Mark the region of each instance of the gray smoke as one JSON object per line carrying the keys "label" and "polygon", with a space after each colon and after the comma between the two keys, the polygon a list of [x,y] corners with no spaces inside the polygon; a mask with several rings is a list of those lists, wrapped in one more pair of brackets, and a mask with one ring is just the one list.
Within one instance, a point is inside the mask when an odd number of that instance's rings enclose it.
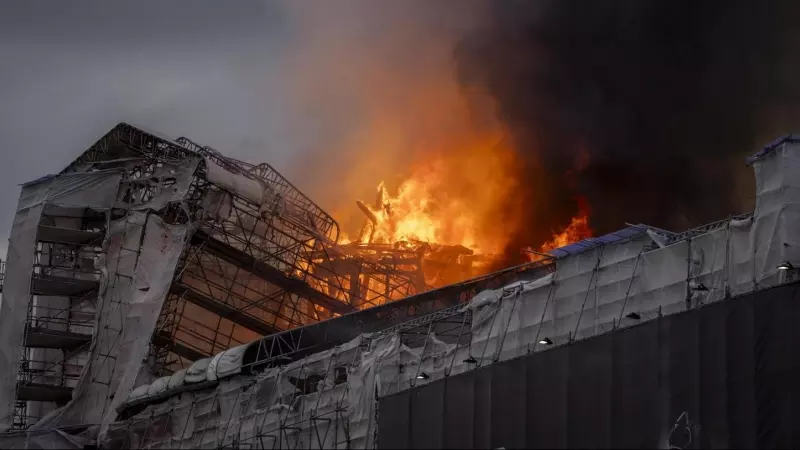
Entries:
{"label": "gray smoke", "polygon": [[462,85],[486,89],[496,98],[501,115],[526,163],[519,169],[528,208],[528,225],[508,248],[540,243],[555,229],[563,228],[577,211],[581,197],[591,204],[591,224],[598,234],[615,230],[627,222],[642,222],[670,229],[683,229],[752,208],[752,178],[743,158],[777,135],[793,131],[800,113],[800,28],[797,24],[800,3],[793,0],[761,2],[752,1],[624,0],[597,2],[577,0],[495,1],[483,28],[464,37],[455,50]]}

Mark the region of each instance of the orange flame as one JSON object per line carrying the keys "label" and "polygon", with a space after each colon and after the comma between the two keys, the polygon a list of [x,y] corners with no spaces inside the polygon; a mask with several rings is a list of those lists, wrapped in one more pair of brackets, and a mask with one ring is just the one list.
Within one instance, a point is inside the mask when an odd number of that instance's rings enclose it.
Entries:
{"label": "orange flame", "polygon": [[572,218],[569,224],[563,231],[556,233],[547,241],[540,246],[538,251],[542,253],[546,253],[558,248],[589,238],[593,237],[593,231],[589,224],[589,218],[590,210],[587,202],[583,198],[579,198],[579,211],[577,215]]}
{"label": "orange flame", "polygon": [[507,242],[509,227],[514,226],[516,219],[500,211],[498,199],[513,197],[516,181],[509,175],[515,156],[513,151],[502,142],[497,144],[497,138],[493,136],[460,147],[460,151],[441,151],[438,155],[417,163],[409,176],[391,192],[383,181],[378,185],[375,202],[359,202],[359,206],[369,219],[357,241],[390,244],[463,246],[477,254],[489,255],[499,253]]}
{"label": "orange flame", "polygon": [[561,232],[556,234],[549,240],[540,246],[540,252],[545,253],[557,248],[563,247],[572,243],[577,242],[592,237],[593,233],[588,223],[588,217],[585,212],[581,212],[576,216],[572,218],[570,224]]}

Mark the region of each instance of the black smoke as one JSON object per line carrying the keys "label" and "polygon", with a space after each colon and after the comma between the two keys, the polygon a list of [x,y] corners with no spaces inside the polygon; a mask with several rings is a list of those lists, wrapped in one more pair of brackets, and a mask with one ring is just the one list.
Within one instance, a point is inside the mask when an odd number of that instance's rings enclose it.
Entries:
{"label": "black smoke", "polygon": [[493,2],[484,27],[464,37],[455,50],[460,80],[465,87],[486,89],[496,100],[502,120],[507,124],[523,161],[519,171],[526,223],[510,247],[542,243],[552,231],[564,227],[577,211],[580,197],[591,204],[591,224],[597,233],[611,232],[629,222],[640,222],[678,231],[752,208],[752,183],[752,176],[743,159],[775,136],[800,129],[800,1],[680,0],[524,0]]}

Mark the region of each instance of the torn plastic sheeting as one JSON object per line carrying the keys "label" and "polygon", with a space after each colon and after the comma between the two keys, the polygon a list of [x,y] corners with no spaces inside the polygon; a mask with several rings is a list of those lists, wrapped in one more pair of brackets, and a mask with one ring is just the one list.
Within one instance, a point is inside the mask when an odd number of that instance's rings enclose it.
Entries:
{"label": "torn plastic sheeting", "polygon": [[206,158],[206,176],[209,181],[226,190],[236,194],[248,200],[257,205],[261,206],[264,195],[265,188],[263,184],[257,181],[241,175],[232,173],[220,166],[210,159]]}
{"label": "torn plastic sheeting", "polygon": [[105,210],[113,206],[115,201],[120,182],[123,176],[123,172],[119,170],[109,170],[85,173],[67,173],[44,179],[38,182],[24,184],[16,211],[23,210],[39,204],[45,204],[63,207],[75,207]]}
{"label": "torn plastic sheeting", "polygon": [[[161,210],[170,203],[183,201],[187,195],[192,183],[195,172],[200,161],[200,157],[191,157],[173,162],[160,162],[157,168],[146,179],[123,179],[117,198],[117,207],[129,209],[144,209]],[[144,202],[139,202],[140,192],[145,183],[148,187],[148,199]],[[135,167],[137,163],[131,163],[131,167]]]}
{"label": "torn plastic sheeting", "polygon": [[[103,246],[104,251],[98,261],[98,267],[101,272],[101,284],[97,310],[101,312],[96,317],[95,330],[110,330],[106,333],[95,333],[91,344],[89,360],[83,368],[70,402],[49,414],[34,425],[31,429],[49,429],[63,426],[87,423],[98,423],[100,414],[95,407],[105,402],[106,394],[105,390],[112,378],[106,356],[113,352],[122,323],[118,314],[108,314],[119,310],[113,306],[123,302],[136,266],[137,255],[134,249],[139,245],[147,216],[146,212],[134,212],[122,219],[111,222]],[[91,414],[96,415],[93,422],[83,417]]]}
{"label": "torn plastic sheeting", "polygon": [[102,210],[110,208],[113,204],[111,197],[116,195],[117,188],[122,175],[120,171],[107,171],[88,174],[71,174],[52,177],[40,182],[27,184],[22,188],[17,209],[9,238],[3,299],[0,305],[0,362],[5,369],[0,378],[0,431],[6,431],[12,426],[16,381],[22,347],[24,328],[31,295],[31,277],[37,230],[44,208],[50,204],[72,207],[77,206]]}
{"label": "torn plastic sheeting", "polygon": [[[150,340],[167,294],[188,233],[188,225],[168,225],[159,216],[149,215],[147,221],[145,234],[135,271],[132,286],[128,288],[122,306],[122,331],[115,345],[118,354],[126,357],[121,361],[116,361],[108,391],[112,396],[108,403],[103,402],[101,434],[105,432],[107,425],[115,418],[117,409],[127,397],[133,386],[142,361],[146,358]],[[146,286],[147,290],[136,288]]]}
{"label": "torn plastic sheeting", "polygon": [[[91,346],[89,363],[84,367],[71,401],[34,425],[34,429],[46,429],[86,423],[100,423],[108,402],[111,384],[119,382],[120,374],[113,373],[116,365],[109,363],[109,355],[124,355],[129,358],[134,357],[124,345],[120,345],[125,323],[126,307],[130,302],[132,279],[136,274],[138,256],[136,250],[140,244],[140,239],[147,221],[147,212],[131,212],[123,219],[111,223],[104,246],[104,255],[98,262],[102,273],[100,292],[98,299],[98,314]],[[121,403],[126,400],[130,390],[120,394],[116,400]],[[137,376],[142,357],[141,355],[135,367]],[[119,366],[124,365],[124,361],[118,361]]]}

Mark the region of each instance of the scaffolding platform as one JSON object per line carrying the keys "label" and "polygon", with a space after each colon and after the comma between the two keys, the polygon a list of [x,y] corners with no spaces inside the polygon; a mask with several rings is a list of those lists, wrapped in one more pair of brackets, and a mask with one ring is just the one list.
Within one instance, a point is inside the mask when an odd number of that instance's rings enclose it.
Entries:
{"label": "scaffolding platform", "polygon": [[39,225],[36,238],[39,242],[79,245],[85,245],[94,242],[100,242],[104,236],[103,232],[87,231],[67,228]]}
{"label": "scaffolding platform", "polygon": [[27,327],[25,335],[25,347],[35,348],[63,349],[68,350],[78,348],[91,342],[92,336],[90,335],[66,331],[49,329],[41,327]]}
{"label": "scaffolding platform", "polygon": [[72,393],[73,389],[68,387],[63,387],[37,383],[18,383],[17,388],[17,401],[53,402],[59,404],[64,404],[72,398]]}
{"label": "scaffolding platform", "polygon": [[88,280],[42,274],[35,274],[32,279],[32,295],[53,296],[78,297],[86,294],[99,288],[99,281],[93,280]]}
{"label": "scaffolding platform", "polygon": [[[144,359],[148,376],[163,377],[189,368],[193,362],[250,342],[394,302],[428,289],[418,271],[419,262],[396,257],[376,259],[364,254],[343,254],[336,221],[267,163],[252,164],[226,157],[218,151],[185,138],[171,139],[121,122],[59,173],[23,185],[23,198],[41,202],[40,216],[16,217],[27,224],[11,238],[35,242],[31,254],[15,259],[15,276],[30,277],[30,287],[16,282],[14,302],[3,322],[20,338],[6,358],[9,368],[23,384],[18,392],[13,382],[0,387],[0,395],[11,400],[0,414],[0,429],[23,429],[51,411],[53,406],[34,404],[68,399],[71,386],[83,381],[89,386],[65,407],[71,410],[60,420],[98,423],[102,409],[122,400],[112,399],[118,383],[134,384]],[[107,406],[86,398],[87,393],[106,400]]]}

